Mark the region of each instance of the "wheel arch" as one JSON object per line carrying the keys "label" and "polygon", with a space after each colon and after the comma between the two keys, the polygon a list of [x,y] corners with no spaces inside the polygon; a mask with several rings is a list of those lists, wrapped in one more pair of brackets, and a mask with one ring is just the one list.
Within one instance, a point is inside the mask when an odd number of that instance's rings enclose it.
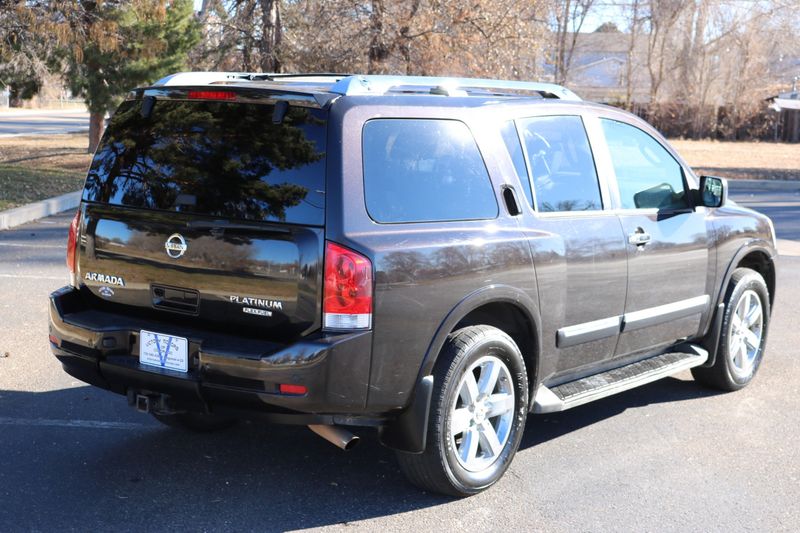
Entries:
{"label": "wheel arch", "polygon": [[[428,420],[433,389],[433,370],[447,337],[455,330],[469,325],[482,324],[492,325],[505,332],[516,342],[522,353],[528,377],[531,402],[538,383],[541,346],[540,315],[533,299],[521,290],[506,285],[493,285],[476,290],[463,298],[442,320],[427,349],[420,368],[410,404],[393,422],[379,428],[379,438],[381,443],[390,448],[408,453],[421,453],[425,450]],[[514,327],[510,328],[503,320],[509,320]]]}
{"label": "wheel arch", "polygon": [[730,281],[730,277],[736,268],[748,268],[757,272],[761,275],[767,285],[769,298],[770,310],[774,302],[774,295],[776,279],[775,272],[775,266],[773,260],[764,249],[757,249],[747,250],[743,257],[739,259],[734,267],[730,269],[730,273],[726,281],[726,286]]}
{"label": "wheel arch", "polygon": [[773,248],[768,242],[760,240],[753,240],[741,246],[728,263],[722,282],[718,285],[717,304],[723,303],[733,272],[738,268],[749,268],[757,272],[764,278],[769,292],[770,308],[774,302],[776,279]]}
{"label": "wheel arch", "polygon": [[454,331],[466,326],[483,324],[495,327],[509,335],[519,347],[526,365],[531,393],[535,390],[539,374],[539,356],[541,352],[540,317],[536,304],[527,294],[518,289],[505,285],[484,287],[466,296],[452,309],[441,323],[426,352],[420,371],[418,379],[431,374],[448,336]]}

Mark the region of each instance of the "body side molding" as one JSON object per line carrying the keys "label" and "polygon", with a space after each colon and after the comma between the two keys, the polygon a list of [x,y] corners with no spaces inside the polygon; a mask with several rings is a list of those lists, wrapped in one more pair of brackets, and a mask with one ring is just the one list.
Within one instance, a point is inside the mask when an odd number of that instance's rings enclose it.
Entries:
{"label": "body side molding", "polygon": [[693,315],[705,312],[707,310],[710,300],[709,295],[704,295],[663,305],[649,308],[625,314],[623,318],[622,331],[631,331],[671,321]]}
{"label": "body side molding", "polygon": [[560,328],[557,332],[556,346],[559,348],[564,348],[613,336],[620,332],[622,320],[623,316],[617,316]]}
{"label": "body side molding", "polygon": [[706,311],[710,302],[709,294],[695,297],[637,311],[618,316],[610,317],[560,328],[557,332],[556,344],[557,348],[565,348],[602,339],[626,331],[632,331],[704,312]]}

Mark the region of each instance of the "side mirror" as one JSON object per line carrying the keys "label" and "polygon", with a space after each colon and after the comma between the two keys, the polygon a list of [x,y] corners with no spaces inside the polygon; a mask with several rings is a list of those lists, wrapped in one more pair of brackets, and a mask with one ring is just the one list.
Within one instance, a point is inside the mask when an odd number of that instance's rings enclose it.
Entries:
{"label": "side mirror", "polygon": [[712,208],[717,208],[722,206],[726,203],[728,194],[728,187],[727,182],[724,178],[709,176],[701,176],[699,186],[699,205]]}

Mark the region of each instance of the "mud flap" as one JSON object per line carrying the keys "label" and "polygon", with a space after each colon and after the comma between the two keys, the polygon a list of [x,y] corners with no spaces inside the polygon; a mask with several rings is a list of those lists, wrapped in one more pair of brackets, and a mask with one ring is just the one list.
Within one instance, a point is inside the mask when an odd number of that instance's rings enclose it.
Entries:
{"label": "mud flap", "polygon": [[385,447],[408,453],[423,453],[425,449],[433,388],[433,376],[429,375],[422,378],[416,388],[414,398],[409,406],[392,422],[388,425],[382,426],[379,430],[379,440]]}

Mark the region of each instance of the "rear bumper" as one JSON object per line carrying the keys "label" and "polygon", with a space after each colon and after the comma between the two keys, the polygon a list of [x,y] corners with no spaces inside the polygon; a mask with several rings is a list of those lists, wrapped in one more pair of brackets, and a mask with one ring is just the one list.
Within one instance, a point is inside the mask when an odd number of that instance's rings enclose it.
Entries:
{"label": "rear bumper", "polygon": [[[85,382],[120,394],[137,393],[166,395],[173,409],[206,412],[233,412],[267,417],[279,422],[293,423],[332,423],[352,425],[381,425],[386,418],[366,412],[371,343],[371,332],[340,334],[319,333],[288,345],[228,334],[213,333],[158,321],[95,310],[88,306],[76,290],[66,286],[50,295],[50,325],[51,347],[67,373]],[[142,329],[161,332],[187,338],[189,350],[189,372],[182,373],[139,364],[139,333]],[[278,387],[282,383],[306,386],[308,392],[303,395],[282,395]]]}

